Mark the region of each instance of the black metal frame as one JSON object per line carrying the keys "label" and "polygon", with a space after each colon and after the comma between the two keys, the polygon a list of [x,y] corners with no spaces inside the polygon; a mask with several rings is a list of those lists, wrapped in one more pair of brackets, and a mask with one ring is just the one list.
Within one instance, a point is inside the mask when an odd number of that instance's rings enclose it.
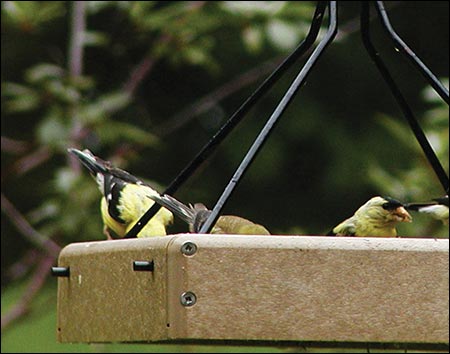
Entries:
{"label": "black metal frame", "polygon": [[[179,188],[212,153],[263,95],[268,91],[287,69],[312,48],[319,32],[326,8],[328,8],[329,25],[326,34],[317,46],[308,59],[253,143],[214,207],[209,217],[201,229],[199,233],[209,233],[215,223],[228,199],[262,147],[281,116],[305,81],[310,72],[323,52],[336,36],[338,22],[336,1],[319,1],[317,5],[309,32],[304,41],[276,69],[241,106],[172,182],[164,192],[164,194],[174,194]],[[363,44],[398,103],[413,132],[445,191],[449,188],[449,180],[447,175],[408,104],[373,44],[370,35],[370,2],[361,1],[361,32]],[[436,77],[396,33],[391,25],[382,1],[373,1],[379,17],[384,28],[398,50],[408,58],[445,102],[449,105],[449,92]],[[156,213],[161,207],[155,204],[141,218],[125,237],[135,237],[143,227]]]}
{"label": "black metal frame", "polygon": [[[327,1],[319,1],[316,7],[308,34],[302,42],[274,71],[252,94],[238,109],[191,161],[188,164],[175,178],[162,194],[174,194],[179,188],[215,150],[219,145],[229,134],[244,117],[247,112],[257,103],[260,98],[264,96],[290,67],[310,49],[316,40],[319,33],[324,15],[327,5]],[[134,238],[153,216],[157,213],[161,206],[154,204],[139,220],[127,234],[124,238]]]}
{"label": "black metal frame", "polygon": [[[384,28],[387,32],[388,36],[392,39],[396,48],[405,55],[420,72],[439,95],[448,105],[449,103],[449,91],[436,77],[428,68],[407,45],[394,30],[390,22],[386,11],[384,6],[383,1],[375,1],[375,7],[378,13],[380,19]],[[367,17],[365,20],[368,27],[369,23]]]}
{"label": "black metal frame", "polygon": [[[428,140],[425,135],[411,109],[385,64],[373,44],[370,34],[370,3],[362,1],[361,4],[362,8],[361,15],[361,33],[363,43],[372,60],[375,64],[384,80],[385,80],[402,111],[402,112],[432,167],[444,189],[444,191],[448,190],[449,184],[449,180],[447,175]],[[411,60],[433,88],[444,100],[448,105],[449,99],[449,92],[414,53],[406,45],[392,29],[385,10],[382,1],[375,1],[375,5],[384,26],[391,38],[393,39],[397,49]]]}

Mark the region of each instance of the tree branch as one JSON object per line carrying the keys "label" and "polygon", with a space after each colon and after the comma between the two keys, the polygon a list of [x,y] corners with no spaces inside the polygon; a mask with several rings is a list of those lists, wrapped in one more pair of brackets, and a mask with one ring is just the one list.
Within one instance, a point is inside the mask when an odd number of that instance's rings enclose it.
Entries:
{"label": "tree branch", "polygon": [[130,76],[129,80],[125,83],[123,87],[124,91],[133,96],[137,88],[151,70],[156,62],[154,58],[147,56],[135,67]]}
{"label": "tree branch", "polygon": [[51,157],[51,152],[49,148],[45,146],[43,146],[30,154],[16,161],[13,165],[13,171],[17,173],[17,175],[21,175],[26,173],[32,169],[40,165],[46,161]]}
{"label": "tree branch", "polygon": [[68,50],[69,70],[71,76],[81,76],[83,69],[83,60],[84,38],[86,23],[86,1],[73,1],[73,9],[70,41]]}
{"label": "tree branch", "polygon": [[[238,76],[231,81],[226,83],[212,92],[189,105],[171,117],[165,122],[156,127],[155,130],[159,136],[165,136],[172,133],[186,124],[191,120],[200,114],[210,109],[220,101],[224,99],[228,96],[259,79],[260,77],[269,73],[275,68],[282,59],[283,55],[269,60],[257,67],[249,71]],[[350,20],[341,26],[335,40],[340,41],[359,30],[359,17]],[[388,9],[396,8],[401,2],[397,1],[392,3]],[[371,19],[375,17],[374,15]]]}
{"label": "tree branch", "polygon": [[1,151],[2,151],[13,154],[19,154],[23,153],[28,149],[29,145],[27,142],[14,139],[5,136],[1,136]]}
{"label": "tree branch", "polygon": [[1,197],[1,209],[9,218],[26,239],[53,258],[56,258],[59,254],[61,247],[52,240],[44,236],[34,229],[28,222],[25,218],[14,206],[5,196],[2,192]]}
{"label": "tree branch", "polygon": [[249,85],[259,79],[260,77],[269,73],[275,69],[282,59],[282,57],[280,56],[265,62],[261,65],[246,72],[234,78],[233,80],[226,83],[210,93],[189,105],[184,109],[168,119],[168,120],[156,127],[155,130],[159,136],[165,136],[175,131],[187,123],[196,116],[210,109],[220,101],[239,90]]}
{"label": "tree branch", "polygon": [[[138,87],[141,83],[148,75],[158,60],[151,55],[152,54],[147,54],[132,71],[130,76],[123,86],[124,91],[131,96],[134,95]],[[160,45],[169,41],[171,37],[168,35],[163,35],[158,39],[156,41],[156,45]]]}
{"label": "tree branch", "polygon": [[[150,55],[152,54],[147,54],[132,71],[130,76],[123,86],[123,90],[131,96],[135,93],[138,87],[145,78],[151,71],[158,59]],[[207,3],[206,1],[192,1],[187,3],[187,12],[197,11]],[[160,38],[155,41],[155,45],[158,45],[166,43],[171,40],[171,36],[167,34],[163,34]]]}
{"label": "tree branch", "polygon": [[42,257],[27,287],[23,293],[21,298],[17,302],[6,314],[1,316],[1,329],[2,331],[11,324],[15,321],[23,316],[29,312],[30,308],[31,302],[45,283],[45,279],[46,280],[49,273],[50,268],[54,261],[54,257],[49,255]]}

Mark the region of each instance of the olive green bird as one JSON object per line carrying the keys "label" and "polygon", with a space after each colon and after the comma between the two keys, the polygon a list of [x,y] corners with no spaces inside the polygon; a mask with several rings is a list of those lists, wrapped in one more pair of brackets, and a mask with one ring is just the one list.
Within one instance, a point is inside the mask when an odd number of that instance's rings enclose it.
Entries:
{"label": "olive green bird", "polygon": [[[206,221],[211,212],[203,204],[199,203],[188,206],[169,195],[165,194],[166,195],[154,195],[149,197],[153,199],[159,204],[172,212],[189,225],[189,232],[198,233],[203,225]],[[270,235],[270,233],[264,226],[260,225],[241,217],[233,215],[224,215],[219,217],[216,223],[213,227],[211,231],[212,234],[228,234],[251,235]]]}
{"label": "olive green bird", "polygon": [[406,210],[416,211],[422,213],[428,214],[435,219],[442,221],[445,225],[449,225],[449,198],[447,194],[443,197],[432,199],[432,202],[418,203],[409,203],[405,205]]}
{"label": "olive green bird", "polygon": [[[104,232],[108,239],[113,239],[109,231],[113,231],[119,238],[125,236],[128,232],[140,218],[155,202],[147,197],[159,193],[141,180],[125,171],[115,167],[108,161],[105,161],[94,155],[87,149],[81,151],[70,147],[68,151],[75,156],[88,169],[90,173],[95,179],[102,194],[100,206],[102,219],[104,224]],[[162,236],[166,235],[166,226],[173,224],[173,214],[165,208],[161,208],[155,215],[143,228],[136,237],[143,237]]]}
{"label": "olive green bird", "polygon": [[376,196],[372,198],[363,205],[349,218],[345,220],[332,229],[327,235],[330,236],[348,236],[371,237],[397,237],[396,225],[400,222],[411,222],[412,218],[405,208],[402,203],[392,198]]}

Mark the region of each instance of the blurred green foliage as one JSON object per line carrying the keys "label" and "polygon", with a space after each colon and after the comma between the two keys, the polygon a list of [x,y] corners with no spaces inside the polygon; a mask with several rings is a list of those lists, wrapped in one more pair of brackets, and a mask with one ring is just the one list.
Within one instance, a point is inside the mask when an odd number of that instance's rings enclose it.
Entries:
{"label": "blurred green foliage", "polygon": [[[36,1],[3,1],[1,5],[2,47],[1,125],[2,129],[2,192],[33,229],[62,247],[72,242],[103,239],[99,208],[99,191],[88,173],[67,156],[67,147],[89,148],[96,154],[153,183],[161,190],[168,184],[268,74],[306,35],[315,6],[314,2],[259,1],[249,2],[221,1],[217,2],[91,1],[85,3],[86,28],[80,33],[70,28],[78,17],[73,8],[82,2]],[[346,2],[339,10],[341,30],[338,38],[322,58],[227,205],[225,212],[244,216],[265,225],[275,234],[323,234],[375,194],[382,194],[406,201],[426,201],[443,193],[435,176],[384,83],[362,47],[357,26],[359,7],[358,2]],[[305,60],[301,60],[266,96],[216,152],[176,195],[185,202],[203,202],[212,208],[248,148]],[[448,77],[448,2],[396,2],[388,12],[396,30],[438,77]],[[419,74],[389,47],[377,21],[373,23],[375,39],[444,166],[448,172],[448,108],[428,87]],[[33,272],[40,256],[29,257],[36,246],[24,237],[2,202],[2,317],[27,290],[22,284],[33,281]],[[24,351],[17,343],[17,333],[31,333],[42,326],[47,340],[28,347],[26,351],[123,351],[140,349],[83,346],[64,349],[54,342],[55,289],[53,280],[37,297],[51,306],[36,312],[35,299],[25,321],[14,323],[2,333],[2,351]],[[448,228],[429,218],[414,214],[415,223],[398,227],[400,235],[410,237],[448,237]],[[185,226],[178,222],[170,232],[186,231]],[[77,46],[83,49],[79,54],[71,50]],[[72,64],[80,64],[81,72],[75,70]]]}

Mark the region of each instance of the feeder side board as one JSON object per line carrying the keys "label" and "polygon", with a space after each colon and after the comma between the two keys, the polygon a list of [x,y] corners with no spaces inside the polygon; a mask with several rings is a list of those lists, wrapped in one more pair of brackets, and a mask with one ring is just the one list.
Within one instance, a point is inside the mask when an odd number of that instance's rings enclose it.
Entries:
{"label": "feeder side board", "polygon": [[[305,236],[271,236],[205,235],[188,234],[151,238],[74,244],[65,248],[60,257],[60,266],[71,266],[70,278],[60,278],[58,293],[58,340],[62,342],[117,342],[141,341],[174,342],[235,341],[274,342],[396,343],[413,344],[448,344],[449,328],[448,320],[449,278],[448,240],[384,238],[352,238]],[[131,270],[133,260],[155,260],[155,272],[138,272]],[[185,306],[181,300],[182,293],[193,292],[197,301],[191,306]],[[192,242],[196,247],[194,254],[187,255],[181,251],[186,242]]]}
{"label": "feeder side board", "polygon": [[[194,255],[186,258],[175,252],[168,260],[174,272],[183,271],[183,277],[177,277],[169,271],[169,279],[175,283],[169,286],[169,299],[175,299],[169,311],[171,326],[168,336],[176,338],[231,340],[291,340],[345,342],[448,343],[449,328],[448,321],[448,240],[418,239],[377,239],[279,236],[275,237],[230,236],[195,239],[200,250]],[[177,311],[176,301],[182,291],[191,291],[197,295],[197,303],[184,311]],[[177,250],[186,239],[180,238],[170,245]],[[176,284],[179,279],[183,284]]]}
{"label": "feeder side board", "polygon": [[[153,239],[151,244],[139,239],[78,243],[67,246],[60,254],[59,266],[70,266],[70,278],[58,278],[58,313],[57,336],[59,342],[109,342],[155,340],[167,337],[166,316],[166,286],[167,282],[165,268],[166,270],[166,244],[171,239],[162,237]],[[155,272],[133,271],[132,263],[136,260],[154,260]]]}

